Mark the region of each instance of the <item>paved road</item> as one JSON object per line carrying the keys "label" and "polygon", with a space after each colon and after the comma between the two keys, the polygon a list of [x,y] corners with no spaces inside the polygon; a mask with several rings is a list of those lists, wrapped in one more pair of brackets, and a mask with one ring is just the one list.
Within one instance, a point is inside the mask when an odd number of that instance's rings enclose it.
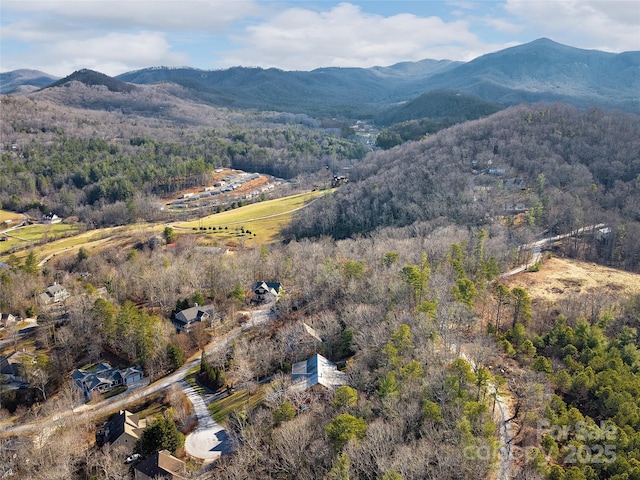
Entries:
{"label": "paved road", "polygon": [[[154,393],[158,392],[183,379],[189,370],[200,364],[200,354],[196,354],[183,366],[171,374],[143,388],[133,391],[127,391],[122,394],[95,404],[84,404],[72,410],[67,410],[50,417],[44,418],[38,421],[14,426],[0,425],[0,437],[35,434],[41,432],[45,427],[61,423],[70,416],[74,416],[84,421],[108,414],[113,411],[124,408],[128,405]],[[242,333],[241,329],[236,328],[224,336],[214,339],[204,350],[208,353],[230,343]],[[268,322],[271,317],[268,313],[272,305],[265,305],[260,309],[245,312],[252,316],[249,322],[254,326]]]}
{"label": "paved road", "polygon": [[544,238],[533,243],[521,245],[517,250],[533,250],[533,254],[529,261],[525,264],[503,273],[499,275],[499,278],[505,278],[519,273],[536,264],[541,259],[541,252],[543,248],[550,243],[566,238],[588,232],[605,227],[605,224],[598,224],[594,225],[591,225],[579,228],[569,233]]}

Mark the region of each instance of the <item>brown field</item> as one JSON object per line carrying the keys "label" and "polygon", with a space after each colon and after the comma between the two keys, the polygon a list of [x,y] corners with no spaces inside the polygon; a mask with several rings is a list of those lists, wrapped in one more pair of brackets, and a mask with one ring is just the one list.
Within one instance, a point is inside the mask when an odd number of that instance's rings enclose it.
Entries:
{"label": "brown field", "polygon": [[511,287],[518,286],[525,288],[532,298],[533,308],[541,318],[554,319],[557,314],[561,313],[571,318],[587,317],[593,319],[609,308],[614,308],[634,294],[640,294],[640,275],[596,264],[569,259],[553,257],[545,260],[539,272],[524,272],[505,279],[505,283]]}
{"label": "brown field", "polygon": [[640,275],[595,264],[562,258],[553,258],[545,260],[539,272],[524,272],[511,278],[508,283],[524,287],[533,298],[545,298],[552,301],[556,301],[564,297],[568,294],[591,294],[597,292],[605,292],[615,297],[626,297],[632,294],[640,294]]}

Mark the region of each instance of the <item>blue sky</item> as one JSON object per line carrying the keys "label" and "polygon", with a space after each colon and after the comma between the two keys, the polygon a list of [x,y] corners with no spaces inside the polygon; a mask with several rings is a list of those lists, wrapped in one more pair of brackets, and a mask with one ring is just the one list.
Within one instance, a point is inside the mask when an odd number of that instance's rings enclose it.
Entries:
{"label": "blue sky", "polygon": [[111,75],[152,66],[189,66],[204,69],[219,69],[238,65],[272,67],[288,70],[309,70],[325,66],[357,67],[384,66],[403,61],[415,61],[427,58],[467,61],[487,53],[544,37],[575,47],[615,52],[640,50],[640,0],[576,0],[430,1],[426,0],[400,1],[379,0],[338,2],[308,0],[290,1],[234,0],[0,0],[0,72],[24,68],[39,70],[61,77],[81,68],[89,68]]}

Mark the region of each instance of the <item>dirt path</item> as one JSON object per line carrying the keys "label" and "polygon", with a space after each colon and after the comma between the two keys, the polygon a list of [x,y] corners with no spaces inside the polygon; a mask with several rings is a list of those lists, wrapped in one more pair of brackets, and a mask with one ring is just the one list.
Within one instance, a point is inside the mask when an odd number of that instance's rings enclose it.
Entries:
{"label": "dirt path", "polygon": [[[496,476],[496,480],[510,480],[512,467],[513,457],[511,449],[511,442],[513,438],[513,432],[511,424],[508,420],[510,417],[510,413],[506,398],[502,396],[493,382],[489,382],[486,387],[487,391],[495,400],[494,417],[494,421],[498,427],[498,435],[500,447],[498,451],[498,467]],[[461,350],[458,356],[468,362],[475,371],[476,368],[476,362]],[[452,345],[452,351],[455,353],[457,349],[456,345]]]}

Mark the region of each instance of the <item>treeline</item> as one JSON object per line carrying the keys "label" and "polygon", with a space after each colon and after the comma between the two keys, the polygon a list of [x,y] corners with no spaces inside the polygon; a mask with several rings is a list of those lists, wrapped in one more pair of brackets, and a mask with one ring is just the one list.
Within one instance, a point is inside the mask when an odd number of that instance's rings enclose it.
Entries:
{"label": "treeline", "polygon": [[500,110],[501,106],[464,93],[446,90],[436,90],[424,94],[403,105],[391,109],[377,116],[378,123],[388,126],[380,132],[376,140],[376,145],[384,149],[388,149],[408,141],[420,140],[425,136],[456,124],[490,115]]}
{"label": "treeline", "polygon": [[[635,115],[597,110],[579,111],[564,104],[513,107],[483,119],[451,127],[423,140],[371,155],[351,169],[350,184],[335,193],[333,197],[317,202],[294,221],[289,233],[291,237],[331,235],[336,238],[344,238],[354,234],[370,232],[382,226],[401,226],[442,217],[460,225],[480,225],[500,218],[518,227],[512,206],[520,204],[521,212],[527,212],[522,235],[531,237],[543,231],[556,234],[569,232],[582,226],[607,222],[613,233],[607,238],[594,239],[579,254],[590,259],[599,259],[630,270],[637,270],[640,265],[639,244],[633,240],[640,234],[640,225],[637,213],[640,209],[640,158],[637,154],[640,135],[640,121]],[[523,180],[514,184],[513,178]]]}

